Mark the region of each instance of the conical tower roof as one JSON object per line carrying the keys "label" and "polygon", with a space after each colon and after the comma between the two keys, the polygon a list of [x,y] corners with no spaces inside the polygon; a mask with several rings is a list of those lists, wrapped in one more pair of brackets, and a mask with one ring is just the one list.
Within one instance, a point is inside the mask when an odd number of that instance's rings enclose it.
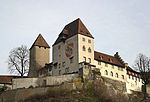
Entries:
{"label": "conical tower roof", "polygon": [[33,44],[30,49],[34,46],[44,47],[49,48],[50,48],[50,47],[41,34],[39,34],[37,38]]}
{"label": "conical tower roof", "polygon": [[70,23],[66,25],[62,31],[59,35],[59,36],[55,42],[54,45],[60,42],[61,41],[61,37],[64,36],[70,37],[75,35],[78,34],[79,34],[93,38],[94,38],[83,23],[80,19],[79,17],[78,19],[77,19]]}

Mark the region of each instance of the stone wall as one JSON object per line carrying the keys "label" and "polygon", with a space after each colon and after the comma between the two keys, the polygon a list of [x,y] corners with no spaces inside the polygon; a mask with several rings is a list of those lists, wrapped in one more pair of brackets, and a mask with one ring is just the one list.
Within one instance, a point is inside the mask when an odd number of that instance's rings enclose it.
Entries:
{"label": "stone wall", "polygon": [[31,86],[35,87],[50,86],[59,85],[65,82],[73,82],[73,79],[74,81],[77,77],[78,79],[78,74],[71,74],[67,75],[55,76],[51,76],[39,78],[21,78],[13,79],[12,83],[13,81],[13,87],[12,85],[13,89],[22,88],[29,88]]}
{"label": "stone wall", "polygon": [[149,95],[150,97],[150,85],[147,85],[146,87],[146,91]]}
{"label": "stone wall", "polygon": [[126,87],[126,83],[121,81],[114,80],[104,77],[102,77],[102,78],[106,84],[106,85],[114,88],[114,89],[119,91],[120,92],[127,92]]}

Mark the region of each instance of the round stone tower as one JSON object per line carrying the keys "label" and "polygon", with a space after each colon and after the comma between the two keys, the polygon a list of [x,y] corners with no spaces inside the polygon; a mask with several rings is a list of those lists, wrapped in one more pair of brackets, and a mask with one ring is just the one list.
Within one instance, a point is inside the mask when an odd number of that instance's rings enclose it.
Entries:
{"label": "round stone tower", "polygon": [[30,60],[29,71],[28,76],[31,77],[38,77],[38,70],[43,67],[44,67],[46,63],[47,65],[50,61],[49,58],[50,60],[49,56],[50,58],[50,48],[46,41],[45,40],[40,33],[39,35],[33,44],[30,49]]}

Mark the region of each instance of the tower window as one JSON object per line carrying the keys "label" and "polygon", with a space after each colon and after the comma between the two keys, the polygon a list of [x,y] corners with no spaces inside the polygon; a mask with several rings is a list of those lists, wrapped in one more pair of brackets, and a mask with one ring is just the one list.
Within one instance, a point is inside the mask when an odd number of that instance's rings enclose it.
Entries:
{"label": "tower window", "polygon": [[122,79],[124,79],[124,75],[122,75]]}
{"label": "tower window", "polygon": [[65,67],[65,62],[64,63],[63,61],[62,66]]}
{"label": "tower window", "polygon": [[59,64],[59,69],[61,65],[62,64]]}
{"label": "tower window", "polygon": [[66,74],[67,73],[69,72],[69,68],[68,66],[65,70]]}
{"label": "tower window", "polygon": [[91,58],[88,58],[89,62],[90,64],[91,62]]}
{"label": "tower window", "polygon": [[85,42],[85,38],[81,38],[83,39],[81,40]]}
{"label": "tower window", "polygon": [[59,75],[61,75],[61,70],[59,70]]}
{"label": "tower window", "polygon": [[91,48],[89,46],[88,51],[90,54],[91,52]]}
{"label": "tower window", "polygon": [[70,63],[73,63],[73,57],[70,58]]}
{"label": "tower window", "polygon": [[86,57],[84,55],[83,60],[85,63],[86,61]]}
{"label": "tower window", "polygon": [[91,41],[92,40],[88,39],[88,43],[91,43]]}
{"label": "tower window", "polygon": [[54,68],[57,69],[57,64],[54,64]]}
{"label": "tower window", "polygon": [[82,49],[84,51],[86,51],[86,49],[84,45]]}

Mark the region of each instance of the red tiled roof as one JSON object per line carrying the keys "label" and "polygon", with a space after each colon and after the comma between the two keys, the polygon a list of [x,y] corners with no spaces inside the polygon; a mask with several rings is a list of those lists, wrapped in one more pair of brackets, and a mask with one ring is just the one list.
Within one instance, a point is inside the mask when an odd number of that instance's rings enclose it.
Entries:
{"label": "red tiled roof", "polygon": [[62,41],[62,37],[66,37],[64,38],[66,39],[77,34],[81,34],[85,36],[87,36],[93,38],[94,38],[83,23],[82,22],[79,17],[78,19],[77,19],[70,23],[66,25],[62,31],[59,35],[59,36],[53,45],[54,45]]}
{"label": "red tiled roof", "polygon": [[95,51],[94,52],[94,59],[100,61],[104,62],[115,65],[119,66],[124,67],[124,66],[116,57],[99,52]]}
{"label": "red tiled roof", "polygon": [[13,76],[5,75],[1,75],[0,78],[0,84],[11,84],[12,83],[12,79],[15,78],[20,78],[22,76]]}
{"label": "red tiled roof", "polygon": [[38,46],[43,47],[50,48],[50,47],[43,37],[42,36],[40,33],[39,35],[33,44],[30,49],[34,46]]}

